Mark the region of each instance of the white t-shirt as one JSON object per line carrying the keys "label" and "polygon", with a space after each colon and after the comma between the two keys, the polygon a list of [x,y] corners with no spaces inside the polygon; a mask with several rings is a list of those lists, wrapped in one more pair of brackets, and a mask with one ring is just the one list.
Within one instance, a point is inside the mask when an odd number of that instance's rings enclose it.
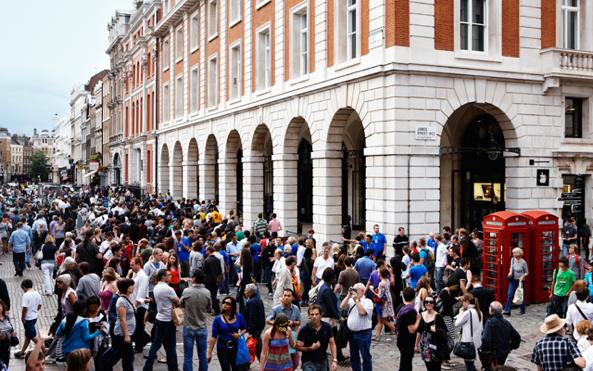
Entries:
{"label": "white t-shirt", "polygon": [[42,304],[42,300],[41,295],[37,292],[33,290],[29,290],[29,291],[23,294],[22,301],[22,307],[26,307],[27,311],[26,315],[24,319],[27,320],[33,320],[38,318],[38,307]]}
{"label": "white t-shirt", "polygon": [[[581,321],[586,319],[593,322],[593,303],[588,303],[581,301],[577,301],[576,305],[578,305],[579,309],[582,311],[586,318],[581,314],[574,304],[569,305],[566,316],[566,323],[573,326],[573,328],[576,328],[576,325]],[[573,338],[578,341],[579,335],[577,331],[573,331]]]}
{"label": "white t-shirt", "polygon": [[444,243],[440,243],[437,247],[435,262],[435,267],[442,268],[446,267],[447,259],[447,248]]}
{"label": "white t-shirt", "polygon": [[354,299],[350,298],[348,302],[348,307],[350,312],[348,316],[347,323],[348,328],[352,331],[359,331],[368,330],[372,328],[372,323],[373,303],[369,298],[363,297],[360,302],[364,308],[366,312],[365,316],[360,315],[357,307],[352,308],[355,304]]}
{"label": "white t-shirt", "polygon": [[304,254],[306,250],[306,247],[302,245],[299,245],[296,256],[297,258],[297,266],[300,266],[302,261],[304,257]]}
{"label": "white t-shirt", "polygon": [[593,371],[593,347],[589,347],[582,353],[582,357],[585,359],[586,365],[583,371]]}
{"label": "white t-shirt", "polygon": [[328,259],[327,260],[323,258],[323,255],[317,257],[314,263],[314,268],[317,268],[316,273],[316,278],[321,280],[323,272],[328,268],[334,268],[334,261],[332,257],[328,257]]}
{"label": "white t-shirt", "polygon": [[157,307],[156,319],[160,321],[166,322],[170,322],[172,319],[173,300],[177,297],[175,291],[167,284],[163,282],[159,282],[154,289],[154,295]]}

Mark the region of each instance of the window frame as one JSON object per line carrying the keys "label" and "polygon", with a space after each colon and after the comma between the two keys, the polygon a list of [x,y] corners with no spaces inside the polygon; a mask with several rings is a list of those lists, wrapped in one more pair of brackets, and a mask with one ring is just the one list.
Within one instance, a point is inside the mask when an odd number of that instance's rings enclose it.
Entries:
{"label": "window frame", "polygon": [[171,96],[170,85],[169,81],[168,81],[163,84],[163,105],[162,109],[163,111],[162,118],[163,122],[167,122],[171,120]]}
{"label": "window frame", "polygon": [[[229,0],[229,27],[233,27],[236,24],[240,22],[242,17],[241,0]],[[233,9],[235,9],[235,14],[233,14]]]}
{"label": "window frame", "polygon": [[267,4],[271,2],[271,0],[254,0],[256,1],[256,5],[255,6],[256,10],[259,9]]}
{"label": "window frame", "polygon": [[[218,68],[219,70],[218,55],[213,53],[208,59],[208,86],[207,84],[208,92],[208,108],[217,108],[219,101],[219,89],[218,85],[219,73]],[[214,61],[214,70],[212,67]],[[211,74],[214,73],[214,76]]]}
{"label": "window frame", "polygon": [[183,78],[183,74],[178,74],[175,79],[175,119],[181,119],[184,114],[184,93]]}
{"label": "window frame", "polygon": [[[190,43],[189,41],[190,47],[190,53],[192,53],[199,49],[199,13],[197,9],[191,16],[190,19],[190,31],[189,35]],[[194,19],[195,21],[195,30],[194,29]],[[194,36],[194,31],[195,31],[195,35]]]}
{"label": "window frame", "polygon": [[170,37],[166,37],[168,38],[163,39],[163,71],[169,70],[170,66]]}
{"label": "window frame", "polygon": [[[272,76],[273,72],[272,63],[272,30],[271,25],[269,22],[256,29],[256,90],[264,91],[271,88],[273,79]],[[267,35],[267,48],[265,42],[265,35]],[[262,41],[265,44],[262,46]],[[262,65],[262,68],[257,68]]]}
{"label": "window frame", "polygon": [[[459,40],[459,50],[468,53],[483,54],[487,54],[489,49],[489,38],[490,34],[489,15],[489,5],[488,0],[481,0],[483,5],[483,16],[484,22],[483,24],[475,23],[473,21],[473,16],[474,12],[472,0],[459,0],[459,6],[458,10],[459,14],[458,22],[459,26],[458,30]],[[483,50],[474,50],[473,45],[473,30],[474,26],[478,26],[482,27],[483,37]],[[462,48],[463,40],[461,33],[464,23],[467,27],[467,49]],[[468,14],[467,21],[463,21],[461,16],[462,8],[464,2],[468,3],[467,16]]]}
{"label": "window frame", "polygon": [[[360,10],[360,0],[346,0],[346,43],[347,49],[346,56],[346,60],[354,60],[360,56],[360,45],[361,35],[360,24],[361,24],[360,17],[361,17]],[[350,15],[354,10],[356,18],[354,33],[351,30],[351,19]],[[355,45],[356,49],[354,55],[352,52],[352,43],[351,38],[353,34],[355,38]],[[350,1],[354,1],[354,4],[349,4]]]}
{"label": "window frame", "polygon": [[190,71],[190,89],[189,87],[190,93],[189,92],[190,100],[190,113],[194,114],[199,111],[199,92],[200,88],[199,83],[199,65],[195,65]]}
{"label": "window frame", "polygon": [[[242,95],[242,80],[243,82],[242,69],[243,65],[242,60],[242,44],[240,39],[229,45],[229,98],[231,101],[240,100]],[[236,76],[237,81],[236,88],[236,95],[233,95],[233,89],[235,84],[233,84],[233,80]],[[234,49],[238,49],[238,57],[236,61],[233,51]]]}
{"label": "window frame", "polygon": [[[587,108],[588,100],[587,98],[575,96],[564,96],[564,111],[565,109],[564,118],[564,138],[577,139],[581,139],[584,137],[585,109]],[[574,107],[574,102],[579,102],[578,106],[575,110],[575,113],[570,115],[572,116],[571,125],[572,134],[570,135],[567,134],[568,122],[567,118],[568,100],[572,101]],[[577,131],[575,128],[575,122],[576,123]],[[575,135],[575,131],[577,132]]]}
{"label": "window frame", "polygon": [[[570,50],[579,50],[580,48],[581,35],[580,34],[580,22],[581,13],[580,0],[576,0],[576,6],[568,5],[567,4],[570,0],[563,0],[560,6],[562,21],[562,44],[563,42],[562,48]],[[576,22],[575,29],[576,27],[575,37],[576,39],[574,40],[575,46],[574,48],[568,46],[569,32],[568,34],[569,26],[568,21],[569,13],[576,13]]]}
{"label": "window frame", "polygon": [[[291,79],[303,77],[308,75],[310,70],[309,61],[310,54],[309,11],[308,2],[306,1],[291,8],[290,25],[290,40],[291,50],[289,51],[291,55],[289,59],[292,61],[290,68]],[[306,19],[305,26],[303,29],[302,20],[304,16]],[[306,50],[303,54],[303,45]],[[303,43],[303,37],[305,38],[305,42]]]}
{"label": "window frame", "polygon": [[[178,63],[183,60],[184,50],[184,39],[183,24],[182,24],[175,29],[175,63]],[[181,41],[181,46],[180,44]]]}
{"label": "window frame", "polygon": [[[219,22],[218,18],[219,16],[219,4],[218,0],[208,0],[208,25],[207,29],[208,35],[208,40],[210,41],[218,36],[218,32]],[[214,17],[212,17],[212,8],[216,13]],[[212,18],[214,18],[214,23],[212,22]]]}

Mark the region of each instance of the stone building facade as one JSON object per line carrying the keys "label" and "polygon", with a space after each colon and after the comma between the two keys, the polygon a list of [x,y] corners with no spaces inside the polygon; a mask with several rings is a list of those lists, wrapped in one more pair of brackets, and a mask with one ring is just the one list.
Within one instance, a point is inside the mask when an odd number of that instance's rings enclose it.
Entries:
{"label": "stone building facade", "polygon": [[[581,188],[585,194],[582,215],[591,219],[593,179],[593,114],[593,37],[593,13],[584,1],[510,0],[454,1],[395,0],[306,0],[302,1],[252,0],[164,0],[155,21],[152,37],[157,46],[155,70],[157,82],[155,160],[151,172],[157,192],[169,192],[176,198],[216,199],[223,211],[237,210],[249,227],[260,213],[276,212],[289,233],[311,224],[320,240],[339,240],[342,224],[350,222],[356,230],[370,230],[376,222],[390,236],[402,225],[414,236],[449,226],[479,227],[483,215],[500,209],[521,210],[540,208],[558,213],[581,212],[558,201],[561,192]],[[134,130],[128,120],[124,130]],[[130,172],[135,165],[128,161],[126,165]]]}

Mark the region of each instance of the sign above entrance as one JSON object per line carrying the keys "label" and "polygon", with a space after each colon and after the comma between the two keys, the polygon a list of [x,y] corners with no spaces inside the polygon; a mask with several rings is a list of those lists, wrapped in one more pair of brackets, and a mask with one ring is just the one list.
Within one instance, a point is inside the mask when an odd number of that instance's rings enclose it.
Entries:
{"label": "sign above entrance", "polygon": [[550,177],[549,169],[537,169],[537,186],[549,186],[549,175]]}
{"label": "sign above entrance", "polygon": [[428,140],[433,141],[437,140],[436,129],[436,128],[424,125],[418,125],[415,129],[415,139],[418,140]]}

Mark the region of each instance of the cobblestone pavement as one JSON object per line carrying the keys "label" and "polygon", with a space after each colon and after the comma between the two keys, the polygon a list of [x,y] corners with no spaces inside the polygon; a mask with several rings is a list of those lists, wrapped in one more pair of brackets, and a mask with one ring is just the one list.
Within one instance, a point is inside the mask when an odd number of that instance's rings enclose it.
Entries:
{"label": "cobblestone pavement", "polygon": [[[539,332],[539,325],[545,315],[545,304],[528,306],[526,315],[519,316],[517,311],[509,319],[523,338],[521,347],[509,356],[507,363],[519,370],[534,370],[534,365],[530,363],[531,351],[535,343],[541,336]],[[0,257],[0,277],[6,281],[10,295],[13,310],[12,315],[18,317],[15,321],[19,338],[23,339],[24,330],[20,321],[20,313],[22,293],[20,286],[21,278],[14,277],[14,269],[10,255]],[[395,339],[393,335],[383,334],[378,343],[373,341],[371,351],[373,358],[373,366],[375,370],[397,370],[399,365],[399,352],[395,344]],[[46,335],[49,328],[57,311],[57,301],[55,296],[49,297],[43,295],[43,306],[38,323],[41,334]],[[42,292],[42,272],[37,268],[26,269],[25,277],[33,279],[35,290]],[[177,335],[177,351],[180,370],[182,367],[183,359],[181,327]],[[10,370],[24,370],[24,362],[13,358],[10,365]],[[268,297],[266,288],[262,286],[262,297],[268,312],[271,306],[271,298]],[[414,358],[414,370],[425,370],[424,364],[417,354]],[[215,353],[209,366],[210,370],[221,370]],[[140,370],[144,363],[143,357],[137,353],[135,361],[135,369]],[[463,361],[454,357],[453,361],[457,364],[454,370],[464,370]],[[52,365],[48,364],[46,370],[61,370],[65,369],[63,364]],[[167,370],[166,365],[155,363],[154,370]],[[197,356],[194,354],[194,369],[197,370]],[[164,350],[161,349],[159,358],[164,357]],[[338,368],[342,370],[350,370],[350,366]],[[144,354],[147,354],[149,346],[145,346]],[[348,356],[348,349],[344,349],[344,354]],[[259,366],[255,364],[252,369],[257,370]],[[303,309],[303,316],[306,317],[306,309]],[[115,369],[120,370],[119,364]],[[475,363],[479,367],[479,360]]]}

